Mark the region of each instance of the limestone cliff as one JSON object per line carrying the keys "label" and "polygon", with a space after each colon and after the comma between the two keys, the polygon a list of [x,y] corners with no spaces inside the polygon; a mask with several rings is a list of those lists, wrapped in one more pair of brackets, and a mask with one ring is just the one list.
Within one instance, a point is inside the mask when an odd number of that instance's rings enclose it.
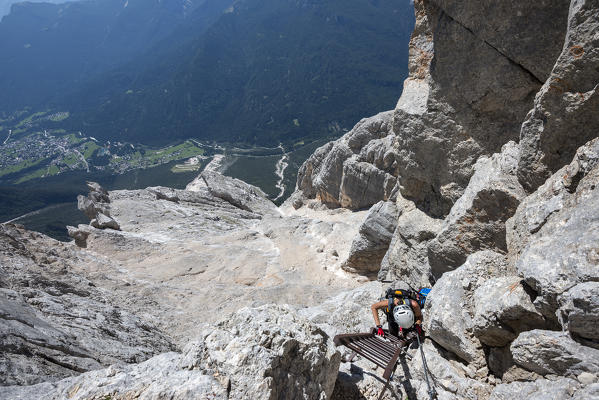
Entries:
{"label": "limestone cliff", "polygon": [[[597,100],[599,61],[599,2],[581,0],[540,2],[423,0],[415,2],[417,22],[410,45],[410,74],[385,134],[387,147],[379,150],[393,167],[397,191],[389,194],[369,188],[358,193],[371,193],[369,214],[354,241],[345,265],[348,270],[370,277],[378,272],[379,279],[396,280],[413,287],[434,286],[425,312],[425,325],[439,352],[433,357],[448,370],[455,359],[465,364],[467,369],[450,378],[440,369],[438,374],[449,379],[442,385],[444,398],[508,398],[522,393],[540,398],[593,398],[598,395],[599,340],[590,325],[596,322],[599,309],[596,296],[599,260],[596,247],[599,222],[596,217],[599,107]],[[359,133],[363,122],[342,138],[318,150],[306,164],[293,201],[299,207],[302,199],[316,197],[330,207],[353,203],[337,189],[354,162],[351,155],[344,158],[330,156]],[[397,390],[425,399],[426,392],[397,386]],[[340,193],[335,202],[321,193]],[[380,139],[371,136],[363,149]],[[378,176],[378,171],[361,181],[365,182]],[[337,168],[327,164],[334,158]]]}

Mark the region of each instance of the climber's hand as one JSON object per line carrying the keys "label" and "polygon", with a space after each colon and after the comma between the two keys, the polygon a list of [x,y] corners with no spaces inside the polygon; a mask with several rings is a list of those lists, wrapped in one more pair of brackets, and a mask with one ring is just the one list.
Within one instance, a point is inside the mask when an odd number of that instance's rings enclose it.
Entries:
{"label": "climber's hand", "polygon": [[380,336],[384,337],[385,335],[385,334],[381,325],[377,325],[378,330],[377,331],[377,335]]}

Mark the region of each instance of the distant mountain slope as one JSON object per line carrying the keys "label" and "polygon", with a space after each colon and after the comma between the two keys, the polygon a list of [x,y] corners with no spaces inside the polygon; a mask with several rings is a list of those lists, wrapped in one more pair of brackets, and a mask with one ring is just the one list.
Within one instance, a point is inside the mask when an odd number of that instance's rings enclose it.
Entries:
{"label": "distant mountain slope", "polygon": [[[17,3],[25,1],[23,0],[0,0],[0,19],[4,16],[8,14],[9,14],[10,10],[12,4]],[[65,3],[71,1],[78,1],[76,0],[26,0],[28,2],[38,2],[58,4],[59,3]]]}
{"label": "distant mountain slope", "polygon": [[[409,1],[319,0],[243,0],[238,1],[205,32],[184,48],[159,55],[156,60],[118,70],[87,87],[77,96],[70,97],[67,105],[76,111],[71,121],[85,127],[86,132],[95,136],[148,143],[158,143],[185,137],[263,144],[312,135],[319,136],[343,128],[349,128],[363,116],[394,107],[407,74],[408,40],[414,24],[413,7]],[[177,38],[172,36],[171,45],[177,44]]]}
{"label": "distant mountain slope", "polygon": [[3,95],[0,99],[0,110],[8,111],[28,106],[34,107],[44,106],[50,99],[97,74],[116,67],[133,59],[146,51],[156,43],[171,34],[189,14],[205,0],[90,0],[63,4],[33,3],[18,3],[13,5],[11,14],[4,17],[0,24],[0,89]]}
{"label": "distant mountain slope", "polygon": [[26,3],[14,4],[12,13],[4,18],[0,25],[0,116],[27,107],[33,110],[55,108],[72,113],[63,127],[104,139],[160,144],[187,137],[252,144],[271,144],[310,136],[317,137],[340,133],[350,128],[362,117],[394,106],[407,73],[408,41],[415,21],[411,1],[348,0],[90,0],[59,5]]}

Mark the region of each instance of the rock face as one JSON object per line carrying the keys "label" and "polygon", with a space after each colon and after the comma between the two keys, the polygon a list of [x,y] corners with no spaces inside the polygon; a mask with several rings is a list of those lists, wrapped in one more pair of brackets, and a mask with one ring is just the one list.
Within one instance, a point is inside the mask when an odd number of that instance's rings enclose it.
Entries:
{"label": "rock face", "polygon": [[585,387],[575,380],[571,379],[564,378],[553,381],[545,379],[540,379],[533,382],[516,382],[509,384],[501,384],[496,387],[489,398],[489,400],[508,400],[516,398],[524,398],[533,400],[552,399],[565,399],[570,398],[579,400],[596,398],[598,394],[599,385]]}
{"label": "rock face", "polygon": [[454,205],[446,219],[442,230],[429,245],[429,260],[433,275],[438,278],[445,272],[463,264],[469,254],[486,249],[502,252],[507,251],[505,221],[512,216],[521,200],[526,196],[516,177],[516,172],[518,156],[518,147],[514,142],[510,142],[503,147],[501,153],[495,155],[488,159],[484,157],[479,159],[474,167],[475,171],[464,193]]}
{"label": "rock face", "polygon": [[504,276],[502,277],[492,278],[485,282],[475,290],[473,299],[474,307],[474,322],[473,333],[482,343],[489,346],[500,347],[507,345],[516,338],[518,333],[539,327],[544,327],[544,317],[535,309],[531,299],[530,290],[520,280],[518,276]]}
{"label": "rock face", "polygon": [[329,398],[332,393],[341,356],[336,350],[331,338],[323,331],[302,318],[297,317],[288,306],[264,306],[257,309],[244,308],[238,311],[227,321],[205,331],[203,341],[190,347],[197,358],[190,363],[193,367],[206,368],[207,373],[228,376],[231,380],[231,389],[229,397],[243,399],[324,399]]}
{"label": "rock face", "polygon": [[11,225],[0,225],[0,346],[0,385],[24,385],[56,380],[83,372],[98,369],[119,361],[131,363],[140,362],[156,354],[172,349],[171,340],[159,331],[155,326],[112,301],[110,292],[96,288],[92,282],[71,270],[72,266],[91,261],[90,257],[67,245]]}
{"label": "rock face", "polygon": [[[515,264],[520,274],[538,294],[534,304],[548,318],[556,319],[555,313],[558,308],[557,297],[577,284],[599,279],[599,258],[596,245],[599,240],[599,196],[596,188],[599,181],[599,166],[595,166],[579,183],[574,194],[567,199],[560,210],[551,214],[537,232],[532,235]],[[551,181],[555,182],[560,177],[556,175]]]}
{"label": "rock face", "polygon": [[[300,167],[296,194],[279,210],[258,189],[207,170],[184,190],[155,187],[144,190],[108,192],[91,183],[89,196],[79,198],[79,205],[93,223],[68,230],[79,246],[50,244],[53,249],[33,250],[47,242],[13,227],[2,227],[0,254],[0,368],[2,385],[43,383],[29,387],[1,386],[0,398],[205,398],[376,399],[382,387],[370,362],[359,357],[351,363],[331,345],[330,335],[369,330],[373,322],[369,307],[386,288],[377,281],[355,287],[368,278],[397,279],[414,288],[433,285],[424,310],[425,354],[441,399],[599,398],[599,247],[599,138],[598,97],[599,67],[599,3],[595,0],[558,0],[550,2],[415,0],[417,24],[410,45],[410,72],[395,110],[364,119],[343,137],[320,148]],[[388,398],[427,398],[420,350],[411,347],[400,363]],[[183,350],[172,353],[170,338]],[[135,365],[106,364],[148,360]]]}
{"label": "rock face", "polygon": [[392,195],[397,179],[397,171],[394,153],[392,149],[394,135],[391,129],[392,112],[388,111],[360,121],[352,130],[338,140],[327,144],[318,149],[302,166],[298,172],[297,190],[302,192],[302,196],[307,199],[316,198],[329,207],[344,207],[355,210],[369,207],[382,200],[388,200]]}
{"label": "rock face", "polygon": [[391,281],[400,280],[406,283],[413,288],[432,287],[432,276],[428,258],[428,245],[432,239],[436,237],[442,226],[442,220],[431,218],[417,208],[414,203],[398,196],[397,206],[401,213],[397,222],[397,227],[394,233],[388,250],[381,263],[378,279]]}
{"label": "rock face", "polygon": [[133,397],[143,399],[167,398],[174,399],[204,398],[217,399],[328,399],[332,393],[339,363],[340,355],[334,348],[332,341],[323,331],[295,315],[289,307],[266,306],[256,309],[244,308],[232,315],[230,319],[213,327],[205,327],[200,339],[187,345],[181,353],[165,353],[140,364],[129,366],[116,365],[104,370],[88,373],[51,384],[46,383],[29,387],[16,387],[0,388],[0,395],[4,398],[29,398],[44,399],[69,398],[76,399],[107,398],[124,399]]}
{"label": "rock face", "polygon": [[599,326],[599,282],[584,282],[573,287],[561,295],[558,299],[560,306],[558,313],[558,318],[560,318],[562,325],[567,328],[569,332],[583,338],[599,341],[599,331],[596,326]]}
{"label": "rock face", "polygon": [[[474,162],[481,156],[499,152],[502,146],[510,140],[518,140],[521,123],[533,104],[534,95],[539,88],[559,52],[566,29],[567,4],[554,1],[551,5],[511,3],[499,6],[495,2],[415,1],[416,25],[410,45],[410,74],[394,114],[393,130],[397,135],[398,166],[400,171],[401,193],[405,198],[415,201],[419,208],[434,216],[445,216],[462,193],[472,175]],[[539,36],[551,38],[552,44],[540,50],[530,51],[531,46],[536,46]],[[508,37],[500,32],[510,32]]]}
{"label": "rock face", "polygon": [[369,276],[376,276],[379,271],[381,262],[387,251],[397,224],[398,212],[396,205],[392,202],[381,201],[373,206],[370,210],[365,220],[360,227],[358,236],[353,240],[349,256],[343,265],[343,269]]}
{"label": "rock face", "polygon": [[526,198],[518,208],[513,218],[507,221],[507,243],[510,256],[512,261],[521,255],[522,251],[550,219],[555,218],[554,214],[559,213],[571,199],[574,195],[581,180],[591,172],[599,163],[599,139],[594,139],[580,148],[569,165],[562,168],[533,193]]}
{"label": "rock face", "polygon": [[475,303],[474,297],[477,290],[482,287],[488,279],[508,274],[510,271],[504,256],[490,251],[484,251],[473,254],[469,257],[464,265],[454,271],[446,273],[439,279],[427,298],[425,309],[426,316],[424,320],[425,329],[433,340],[444,348],[452,352],[468,363],[480,366],[484,365],[484,356],[482,347],[478,339],[474,336]]}
{"label": "rock face", "polygon": [[568,19],[568,29],[563,49],[548,78],[537,95],[532,109],[522,126],[520,143],[522,150],[518,171],[518,175],[524,187],[531,192],[544,183],[551,175],[570,161],[579,147],[596,136],[599,129],[597,114],[599,107],[599,71],[597,67],[599,60],[599,37],[590,33],[599,30],[599,19],[596,1],[571,1]]}

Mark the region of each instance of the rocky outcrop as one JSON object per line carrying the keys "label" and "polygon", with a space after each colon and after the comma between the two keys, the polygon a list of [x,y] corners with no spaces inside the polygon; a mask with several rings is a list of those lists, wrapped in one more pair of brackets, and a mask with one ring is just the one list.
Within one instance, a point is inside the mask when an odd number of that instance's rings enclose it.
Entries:
{"label": "rocky outcrop", "polygon": [[325,331],[331,338],[338,334],[350,332],[367,332],[372,328],[373,322],[372,313],[370,307],[380,296],[384,294],[384,286],[379,282],[373,281],[364,284],[354,289],[332,294],[331,296],[320,304],[310,307],[300,308],[296,311],[300,316],[307,319]]}
{"label": "rocky outcrop", "polygon": [[511,345],[511,351],[515,362],[525,368],[542,375],[550,374],[569,377],[576,377],[582,373],[599,374],[599,350],[584,346],[576,342],[563,332],[533,330],[522,333]]}
{"label": "rocky outcrop", "polygon": [[535,98],[534,107],[523,123],[520,137],[521,157],[519,162],[518,175],[523,186],[531,192],[540,186],[555,172],[571,161],[577,149],[588,141],[597,136],[599,129],[599,122],[597,115],[599,104],[599,38],[591,33],[599,30],[599,19],[596,1],[571,1],[568,19],[568,29],[563,49],[548,78]]}
{"label": "rocky outcrop", "polygon": [[[120,230],[120,225],[116,220],[110,216],[110,199],[107,191],[101,187],[98,183],[92,182],[87,182],[87,185],[90,192],[87,197],[80,195],[77,197],[78,203],[78,209],[80,210],[91,220],[90,225],[98,229],[108,229]],[[79,240],[79,243],[85,243],[81,236],[72,231],[73,235],[72,237]],[[78,238],[74,237],[79,236]]]}
{"label": "rocky outcrop", "polygon": [[[391,129],[392,112],[388,111],[360,121],[352,130],[336,141],[327,144],[318,149],[302,166],[298,172],[297,190],[302,192],[302,197],[307,199],[316,198],[329,207],[344,207],[355,210],[369,207],[382,200],[388,200],[392,195],[397,179],[397,171],[394,153],[392,149],[394,135]],[[301,202],[297,201],[298,207]]]}
{"label": "rocky outcrop", "polygon": [[599,139],[594,139],[577,150],[576,154],[570,164],[562,168],[533,193],[527,197],[518,208],[513,218],[507,221],[507,242],[510,258],[513,263],[516,258],[520,257],[523,250],[550,219],[555,218],[555,214],[559,213],[575,195],[579,182],[599,164]]}
{"label": "rocky outcrop", "polygon": [[266,194],[260,188],[248,184],[238,179],[227,177],[217,172],[211,171],[204,171],[186,187],[187,191],[197,192],[206,189],[213,196],[224,200],[236,207],[249,212],[255,213],[259,215],[277,213],[276,206],[268,199]]}
{"label": "rocky outcrop", "polygon": [[127,399],[134,398],[142,400],[147,400],[159,398],[167,398],[175,400],[182,400],[192,398],[222,400],[229,399],[227,392],[227,386],[219,381],[218,377],[208,376],[199,371],[190,370],[180,366],[182,354],[170,352],[161,354],[142,363],[130,365],[114,365],[102,370],[86,373],[73,378],[67,379],[52,383],[43,383],[32,386],[23,386],[0,387],[0,396],[13,399],[36,399],[40,400],[73,399],[79,400],[96,399]]}
{"label": "rocky outcrop", "polygon": [[[566,5],[556,2],[549,6],[537,4],[519,4],[499,5],[489,2],[415,1],[416,25],[410,44],[409,75],[394,114],[393,130],[397,135],[397,151],[402,195],[433,216],[445,216],[453,204],[461,195],[473,173],[473,166],[479,157],[499,152],[504,144],[519,137],[520,125],[533,104],[534,95],[541,86],[545,75],[559,52],[566,28]],[[548,37],[555,41],[543,50],[529,51],[530,46],[537,46],[539,37]]]}
{"label": "rocky outcrop", "polygon": [[344,263],[342,268],[348,271],[358,273],[369,276],[376,276],[379,271],[381,262],[387,251],[397,224],[397,219],[399,214],[395,203],[382,201],[373,206],[369,211],[367,217],[360,227],[358,236],[353,240],[348,258]]}
{"label": "rocky outcrop", "polygon": [[518,156],[518,147],[515,143],[511,142],[504,146],[501,153],[494,155],[490,158],[481,157],[474,167],[475,171],[463,195],[456,201],[445,221],[442,230],[429,245],[428,249],[429,261],[433,275],[438,278],[445,272],[462,265],[468,256],[480,250],[491,250],[501,252],[507,252],[505,221],[515,213],[517,207],[526,194],[516,178],[516,172]]}
{"label": "rocky outcrop", "polygon": [[[427,298],[425,309],[426,317],[424,321],[424,326],[431,338],[445,349],[450,351],[469,364],[481,367],[485,364],[485,357],[480,341],[474,334],[476,309],[475,308],[475,292],[480,288],[491,278],[509,274],[510,270],[503,255],[489,251],[484,251],[473,254],[469,257],[464,265],[453,271],[444,274],[437,282]],[[478,318],[488,315],[480,313]]]}
{"label": "rocky outcrop", "polygon": [[516,382],[508,384],[501,384],[496,387],[491,394],[488,400],[510,400],[515,398],[538,399],[572,399],[579,400],[596,398],[599,393],[599,385],[593,385],[585,386],[573,379],[563,378],[555,380],[541,379],[531,382]]}
{"label": "rocky outcrop", "polygon": [[[586,282],[574,286],[559,297],[557,302],[561,305],[557,313],[562,325],[570,332],[578,337],[593,340],[599,343],[599,331],[597,328],[599,325],[599,282]],[[594,347],[599,347],[596,343]]]}
{"label": "rocky outcrop", "polygon": [[[556,312],[559,307],[557,297],[578,284],[599,279],[599,258],[596,245],[599,241],[599,222],[596,217],[599,213],[599,198],[596,188],[599,181],[599,166],[595,166],[579,183],[574,194],[565,200],[560,210],[551,214],[537,232],[527,239],[528,243],[515,263],[519,273],[536,292],[535,306],[549,319],[556,320]],[[555,176],[553,182],[561,177]]]}
{"label": "rocky outcrop", "polygon": [[532,303],[530,289],[516,276],[504,276],[489,279],[475,290],[473,300],[474,305],[473,334],[484,344],[495,347],[501,347],[508,344],[517,337],[518,333],[536,328],[543,327],[545,323],[543,316],[537,311]]}
{"label": "rocky outcrop", "polygon": [[224,322],[217,324],[216,328],[209,327],[202,334],[202,340],[187,347],[188,356],[182,361],[190,368],[200,368],[210,375],[224,376],[230,379],[230,397],[241,399],[276,398],[297,399],[328,399],[332,392],[341,356],[336,350],[331,338],[322,330],[295,314],[289,306],[266,305],[256,309],[246,308],[239,310]]}
{"label": "rocky outcrop", "polygon": [[87,371],[102,368],[116,362],[140,362],[156,354],[172,349],[171,341],[150,322],[133,313],[113,300],[110,292],[96,287],[93,283],[72,269],[79,264],[91,264],[90,257],[67,245],[43,236],[12,225],[0,225],[0,326],[0,385],[26,385],[46,381],[53,381]]}
{"label": "rocky outcrop", "polygon": [[330,399],[337,373],[340,357],[331,340],[323,331],[293,313],[289,307],[264,306],[256,309],[246,308],[239,310],[228,319],[214,326],[204,326],[199,339],[188,344],[181,353],[165,353],[139,364],[130,366],[114,365],[107,369],[89,373],[50,384],[46,383],[29,387],[10,387],[0,388],[0,395],[4,398],[35,398],[40,400],[62,398],[82,399],[99,398],[125,399],[134,397],[141,399],[167,398],[174,399],[204,398],[217,399]]}
{"label": "rocky outcrop", "polygon": [[415,288],[428,287],[432,286],[432,276],[428,258],[428,244],[439,233],[443,220],[435,219],[428,216],[416,207],[414,203],[398,196],[397,203],[400,214],[389,248],[381,263],[378,279],[390,281],[400,280]]}

